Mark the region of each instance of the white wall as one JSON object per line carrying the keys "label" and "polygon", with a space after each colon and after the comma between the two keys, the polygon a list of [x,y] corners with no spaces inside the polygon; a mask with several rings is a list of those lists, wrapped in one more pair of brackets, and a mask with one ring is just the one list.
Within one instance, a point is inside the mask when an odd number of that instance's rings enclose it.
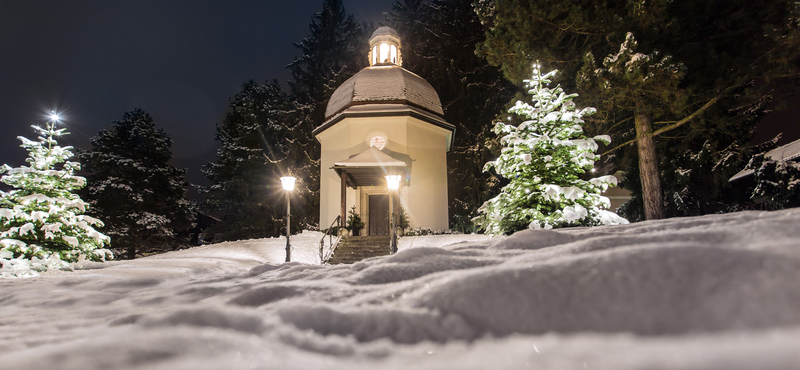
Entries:
{"label": "white wall", "polygon": [[408,213],[413,227],[423,227],[438,230],[449,230],[448,211],[446,149],[446,141],[447,131],[416,119],[410,118],[408,126],[408,153],[414,160],[410,182],[410,186],[407,190]]}
{"label": "white wall", "polygon": [[[379,135],[387,138],[386,149],[393,152],[406,154],[411,157],[411,171],[409,187],[401,189],[400,196],[407,213],[410,217],[411,226],[445,230],[448,229],[446,152],[448,131],[408,116],[396,117],[346,118],[318,135],[317,139],[321,142],[321,195],[320,226],[326,229],[340,212],[340,178],[332,168],[334,163],[347,159],[367,149],[369,141],[372,137]],[[360,202],[361,194],[348,187],[347,196],[347,209]],[[367,215],[357,206],[363,218]]]}

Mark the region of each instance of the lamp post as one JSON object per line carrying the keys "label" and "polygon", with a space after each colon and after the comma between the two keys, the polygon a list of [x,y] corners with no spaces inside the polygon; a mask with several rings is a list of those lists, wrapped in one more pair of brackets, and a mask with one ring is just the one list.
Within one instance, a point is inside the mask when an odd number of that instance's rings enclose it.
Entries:
{"label": "lamp post", "polygon": [[403,176],[400,175],[389,175],[385,177],[387,182],[387,186],[390,191],[389,198],[389,215],[390,241],[390,253],[393,254],[397,252],[396,233],[394,222],[394,215],[393,202],[395,191],[399,189],[400,182]]}
{"label": "lamp post", "polygon": [[296,179],[295,177],[287,176],[280,178],[282,186],[285,191],[286,195],[287,206],[286,227],[286,258],[285,262],[290,262],[291,260],[290,230],[290,196],[292,191],[293,191]]}

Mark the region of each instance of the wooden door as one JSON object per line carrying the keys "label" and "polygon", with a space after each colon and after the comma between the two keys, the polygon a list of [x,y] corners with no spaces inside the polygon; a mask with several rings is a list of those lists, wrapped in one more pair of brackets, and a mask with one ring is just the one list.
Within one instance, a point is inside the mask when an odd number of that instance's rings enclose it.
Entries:
{"label": "wooden door", "polygon": [[381,195],[369,195],[369,235],[389,235],[389,229],[388,225],[389,221],[389,199],[387,194]]}

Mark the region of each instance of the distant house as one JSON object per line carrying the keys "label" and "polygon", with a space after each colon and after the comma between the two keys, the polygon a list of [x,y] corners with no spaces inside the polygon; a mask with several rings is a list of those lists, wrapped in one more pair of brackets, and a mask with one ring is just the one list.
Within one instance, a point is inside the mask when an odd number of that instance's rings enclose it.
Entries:
{"label": "distant house", "polygon": [[[618,186],[614,186],[609,188],[601,194],[608,198],[610,202],[610,207],[609,205],[608,210],[613,212],[617,212],[618,208],[624,203],[628,201],[632,198],[631,192]],[[624,173],[620,171],[612,174],[617,178],[618,181],[621,181],[624,175]]]}
{"label": "distant house", "polygon": [[[800,158],[800,139],[799,139],[779,147],[771,150],[764,154],[765,158],[775,161],[798,161]],[[730,178],[728,182],[731,182],[746,178],[753,175],[754,171],[753,169],[745,168]]]}
{"label": "distant house", "polygon": [[188,234],[187,236],[190,245],[195,246],[201,245],[205,243],[218,242],[221,240],[216,240],[215,236],[206,235],[205,231],[211,226],[223,222],[218,218],[199,211],[195,211],[195,219],[194,226],[188,230]]}
{"label": "distant house", "polygon": [[390,174],[402,176],[401,186],[394,200],[395,205],[402,205],[413,228],[448,229],[448,207],[446,154],[450,149],[456,127],[446,121],[438,94],[426,80],[402,67],[402,45],[397,32],[389,27],[379,27],[369,39],[369,65],[339,86],[328,102],[325,122],[312,132],[321,144],[320,226],[326,228],[339,216],[346,220],[346,211],[354,206],[366,224],[365,235],[388,235],[388,201],[390,194],[385,177]]}

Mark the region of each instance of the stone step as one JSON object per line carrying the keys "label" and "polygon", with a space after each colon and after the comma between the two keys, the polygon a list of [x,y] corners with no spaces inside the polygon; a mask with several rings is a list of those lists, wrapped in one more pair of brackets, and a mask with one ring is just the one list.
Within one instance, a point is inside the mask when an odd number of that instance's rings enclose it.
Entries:
{"label": "stone step", "polygon": [[388,255],[390,239],[388,236],[358,236],[356,237],[350,236],[342,239],[329,263],[334,264],[351,264],[367,258]]}

